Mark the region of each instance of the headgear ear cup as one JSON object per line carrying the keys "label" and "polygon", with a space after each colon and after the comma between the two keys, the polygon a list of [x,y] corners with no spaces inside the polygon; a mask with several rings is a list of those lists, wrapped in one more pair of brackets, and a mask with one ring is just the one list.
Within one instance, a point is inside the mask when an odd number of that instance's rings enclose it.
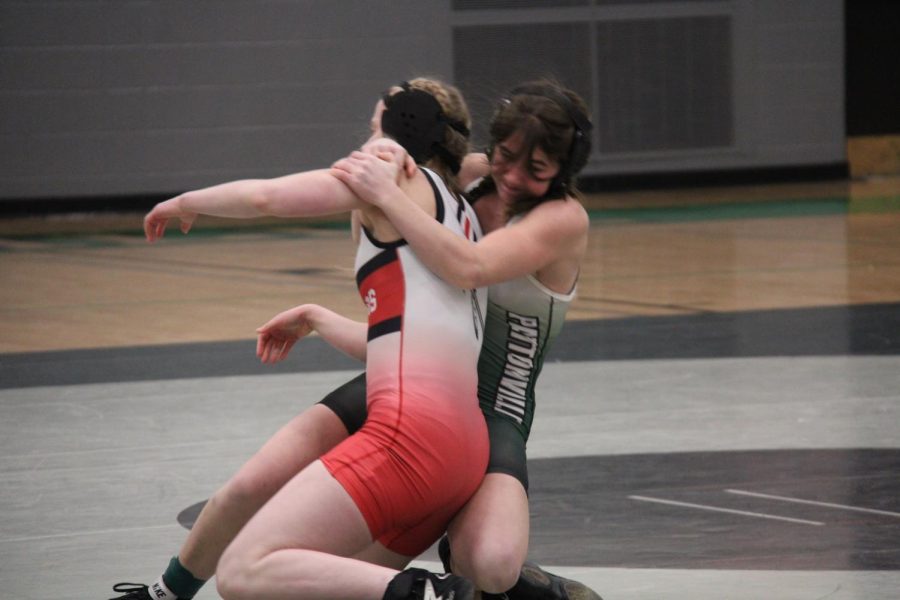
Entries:
{"label": "headgear ear cup", "polygon": [[438,100],[426,91],[418,89],[411,89],[407,82],[402,82],[402,91],[384,97],[385,107],[381,120],[382,131],[403,146],[416,163],[423,164],[437,154],[445,161],[454,173],[459,170],[459,160],[451,155],[444,146],[446,127],[450,127],[467,137],[469,132],[465,125],[445,116]]}

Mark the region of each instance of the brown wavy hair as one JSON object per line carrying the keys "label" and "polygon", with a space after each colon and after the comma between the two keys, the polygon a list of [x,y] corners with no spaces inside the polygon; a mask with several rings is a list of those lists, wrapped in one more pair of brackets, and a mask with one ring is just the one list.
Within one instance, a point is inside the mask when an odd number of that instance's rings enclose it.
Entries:
{"label": "brown wavy hair", "polygon": [[[514,89],[512,93],[502,100],[496,109],[489,128],[490,138],[489,159],[493,158],[493,149],[496,144],[505,140],[515,133],[520,133],[524,139],[517,160],[524,156],[530,156],[538,147],[560,165],[559,181],[555,178],[548,193],[544,197],[519,199],[509,209],[509,216],[524,213],[544,201],[565,196],[567,194],[580,198],[575,179],[578,172],[585,166],[589,153],[590,131],[587,139],[582,142],[588,145],[587,151],[573,156],[573,141],[576,135],[576,126],[567,108],[559,100],[560,94],[569,101],[574,109],[580,111],[588,120],[588,110],[585,101],[575,92],[551,80],[542,79],[525,83]],[[491,180],[487,177],[483,183],[485,190],[476,189],[475,193],[480,196],[496,188]]]}

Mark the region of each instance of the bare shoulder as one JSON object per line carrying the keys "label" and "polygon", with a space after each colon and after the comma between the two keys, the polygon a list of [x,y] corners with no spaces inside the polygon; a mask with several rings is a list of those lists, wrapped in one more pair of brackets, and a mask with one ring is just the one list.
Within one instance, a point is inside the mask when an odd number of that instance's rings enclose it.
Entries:
{"label": "bare shoulder", "polygon": [[430,214],[434,214],[436,205],[433,189],[429,180],[422,170],[418,169],[412,177],[401,174],[398,181],[398,185],[414,203],[418,205]]}
{"label": "bare shoulder", "polygon": [[[436,200],[427,176],[419,169],[410,178],[401,171],[396,182],[399,192],[411,203],[433,217],[436,213]],[[368,228],[374,230],[376,239],[383,241],[392,241],[402,237],[384,212],[374,204],[364,203],[360,208],[360,222]]]}
{"label": "bare shoulder", "polygon": [[477,179],[487,176],[490,172],[490,164],[486,154],[480,153],[470,153],[464,157],[458,176],[459,185],[464,189]]}
{"label": "bare shoulder", "polygon": [[590,218],[585,208],[579,200],[569,195],[564,198],[543,202],[531,210],[526,217],[529,221],[539,221],[546,224],[568,236],[580,236],[586,234],[590,224]]}

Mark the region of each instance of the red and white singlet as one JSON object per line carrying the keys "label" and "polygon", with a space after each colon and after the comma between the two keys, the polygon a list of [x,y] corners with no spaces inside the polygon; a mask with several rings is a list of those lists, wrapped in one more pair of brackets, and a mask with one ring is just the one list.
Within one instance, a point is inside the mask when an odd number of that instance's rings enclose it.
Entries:
{"label": "red and white singlet", "polygon": [[[488,440],[485,421],[477,401],[477,363],[482,340],[486,299],[486,290],[462,290],[445,282],[424,266],[404,240],[387,243],[378,242],[365,229],[357,251],[356,264],[358,290],[369,311],[367,358],[367,420],[360,430],[322,458],[326,467],[353,498],[367,522],[374,539],[401,555],[415,556],[429,547],[444,531],[448,522],[476,490],[484,475],[488,456]],[[437,220],[455,233],[475,241],[482,235],[471,206],[451,193],[437,175],[422,168],[435,193]]]}

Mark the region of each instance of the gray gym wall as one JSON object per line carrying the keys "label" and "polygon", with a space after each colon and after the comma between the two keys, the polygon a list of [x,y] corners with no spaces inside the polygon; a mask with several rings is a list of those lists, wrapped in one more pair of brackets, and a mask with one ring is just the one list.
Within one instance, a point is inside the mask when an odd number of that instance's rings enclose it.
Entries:
{"label": "gray gym wall", "polygon": [[[590,103],[595,125],[595,152],[586,174],[629,174],[843,163],[845,156],[842,0],[187,0],[0,0],[0,200],[106,197],[165,194],[236,178],[267,177],[327,165],[365,140],[372,104],[387,84],[423,73],[453,81],[463,89],[480,123],[484,123],[501,92],[520,80],[549,75],[581,92]],[[483,128],[478,128],[475,144],[484,143]]]}

